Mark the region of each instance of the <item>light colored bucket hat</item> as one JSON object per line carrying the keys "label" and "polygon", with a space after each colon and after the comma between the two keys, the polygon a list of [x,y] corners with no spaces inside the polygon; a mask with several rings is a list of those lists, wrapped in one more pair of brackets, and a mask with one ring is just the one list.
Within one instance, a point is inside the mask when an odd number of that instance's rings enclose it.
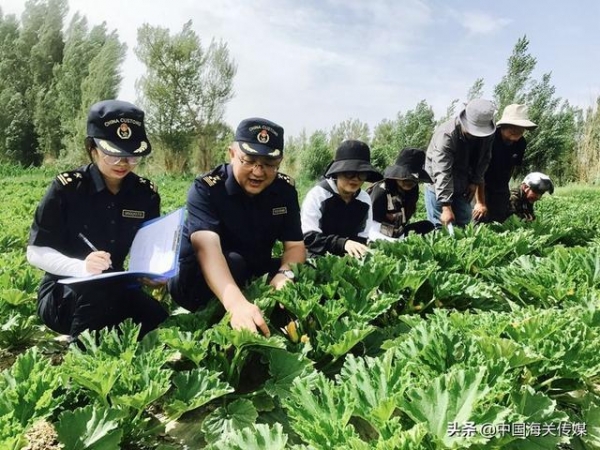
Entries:
{"label": "light colored bucket hat", "polygon": [[485,137],[489,136],[495,132],[495,123],[493,118],[495,110],[494,104],[491,101],[482,99],[475,99],[470,101],[459,115],[459,120],[465,132],[466,132],[475,137]]}
{"label": "light colored bucket hat", "polygon": [[533,129],[537,127],[537,124],[529,120],[528,113],[528,107],[523,104],[511,104],[506,106],[503,112],[501,119],[497,123],[498,126],[505,125],[511,125],[516,126],[527,129]]}

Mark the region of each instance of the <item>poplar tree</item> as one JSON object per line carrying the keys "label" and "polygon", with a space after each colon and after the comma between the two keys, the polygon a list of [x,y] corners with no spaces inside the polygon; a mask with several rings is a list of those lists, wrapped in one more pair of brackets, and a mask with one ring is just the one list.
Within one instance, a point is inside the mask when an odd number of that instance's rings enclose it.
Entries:
{"label": "poplar tree", "polygon": [[391,121],[384,121],[378,125],[375,129],[372,145],[372,163],[381,170],[394,162],[401,149],[408,147],[426,149],[431,138],[436,123],[434,119],[434,111],[424,99],[417,104],[415,108],[404,113],[399,112],[395,120]]}
{"label": "poplar tree", "polygon": [[164,157],[164,163],[168,171],[185,171],[193,168],[202,171],[208,169],[214,160],[223,152],[230,135],[222,121],[226,103],[233,97],[233,78],[236,72],[236,66],[231,58],[226,43],[212,41],[206,49],[192,28],[192,22],[188,21],[179,33],[171,35],[168,29],[145,24],[138,29],[137,45],[134,52],[146,67],[146,73],[136,83],[141,104],[144,108],[156,147],[161,147]]}

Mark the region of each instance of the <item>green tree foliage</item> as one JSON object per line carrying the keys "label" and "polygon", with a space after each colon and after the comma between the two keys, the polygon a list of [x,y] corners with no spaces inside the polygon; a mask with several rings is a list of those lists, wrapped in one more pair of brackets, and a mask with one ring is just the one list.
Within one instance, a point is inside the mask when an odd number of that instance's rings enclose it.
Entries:
{"label": "green tree foliage", "polygon": [[290,174],[298,174],[299,172],[300,157],[302,150],[308,146],[308,137],[305,129],[303,129],[298,136],[290,136],[285,138],[284,157],[281,168],[282,172]]}
{"label": "green tree foliage", "polygon": [[512,53],[507,62],[507,72],[498,84],[494,87],[494,96],[498,111],[502,112],[506,105],[514,103],[524,103],[526,90],[530,81],[531,75],[537,63],[536,59],[528,53],[529,42],[526,36],[522,36],[516,43]]}
{"label": "green tree foliage", "polygon": [[484,81],[483,78],[478,78],[471,87],[468,92],[467,96],[467,100],[470,101],[474,99],[480,98],[484,97],[483,96]]}
{"label": "green tree foliage", "polygon": [[87,20],[76,13],[63,35],[63,23],[68,11],[67,0],[28,0],[20,21],[14,16],[3,16],[0,9],[0,97],[3,107],[0,113],[0,159],[25,165],[38,165],[44,160],[54,160],[59,157],[70,162],[81,161],[85,156],[81,146],[85,135],[85,118],[90,105],[99,100],[116,97],[121,79],[119,69],[125,54],[125,46],[118,41],[116,33],[108,33],[105,23],[88,33]]}
{"label": "green tree foliage", "polygon": [[526,35],[518,40],[508,61],[506,74],[494,89],[494,96],[500,115],[506,105],[514,103],[526,103],[529,107],[530,119],[538,125],[537,129],[527,132],[526,137],[528,144],[523,167],[517,175],[522,177],[525,173],[535,170],[545,172],[554,177],[559,181],[571,180],[575,174],[573,162],[575,155],[576,138],[578,131],[578,119],[580,111],[555,96],[555,88],[551,83],[551,73],[545,73],[539,81],[532,79],[532,73],[536,65],[536,59],[528,53],[529,42]]}
{"label": "green tree foliage", "polygon": [[372,151],[372,161],[375,166],[382,170],[387,166],[393,163],[401,149],[408,147],[412,147],[426,149],[433,132],[435,124],[434,115],[432,108],[425,100],[421,100],[416,106],[414,110],[410,110],[403,114],[399,112],[395,121],[384,121],[375,128],[373,140],[371,147]]}
{"label": "green tree foliage", "polygon": [[14,15],[4,16],[0,7],[0,56],[0,98],[0,104],[4,106],[0,110],[0,160],[5,161],[10,161],[13,159],[12,148],[8,148],[6,142],[7,138],[14,138],[13,133],[15,132],[14,115],[14,108],[23,100],[17,96],[19,77],[14,77],[14,72],[18,70],[20,62],[16,49],[16,43],[19,33],[19,23]]}
{"label": "green tree foliage", "polygon": [[323,176],[326,168],[333,158],[326,132],[321,130],[317,130],[311,135],[306,146],[301,151],[299,157],[300,165],[299,178],[310,180],[315,180]]}
{"label": "green tree foliage", "polygon": [[525,171],[540,170],[556,178],[559,182],[572,180],[575,173],[573,162],[575,158],[576,137],[578,132],[578,118],[581,113],[578,109],[571,107],[567,101],[563,101],[559,98],[554,97],[555,89],[550,83],[550,74],[544,74],[541,81],[535,82],[527,97],[526,103],[530,106],[530,115],[533,121],[538,124],[538,128],[529,134],[529,144],[526,152],[523,175]]}
{"label": "green tree foliage", "polygon": [[[223,147],[222,138],[227,135],[222,120],[226,102],[233,97],[233,78],[237,69],[230,57],[226,43],[212,41],[208,48],[203,47],[189,20],[180,33],[171,36],[168,29],[145,24],[138,29],[138,42],[134,52],[146,66],[147,72],[137,83],[141,98],[155,141],[164,150],[164,162],[168,171],[189,169],[189,159],[194,156],[194,166],[201,170],[208,169]],[[198,151],[193,154],[194,147]]]}
{"label": "green tree foliage", "polygon": [[[62,30],[64,18],[68,11],[67,0],[29,0],[22,16],[20,34],[17,44],[21,59],[27,62],[27,72],[23,74],[29,85],[23,92],[25,103],[31,112],[32,125],[37,142],[34,146],[40,158],[47,154],[54,154],[60,143],[60,127],[55,116],[48,111],[57,111],[54,70],[56,66],[60,65],[63,56],[64,42]],[[23,162],[33,163],[33,160]]]}
{"label": "green tree foliage", "polygon": [[581,138],[578,143],[577,150],[577,158],[576,163],[578,179],[585,182],[600,183],[600,95],[596,100],[596,107],[591,107],[586,111]]}
{"label": "green tree foliage", "polygon": [[82,150],[82,144],[86,134],[86,119],[90,105],[102,99],[116,98],[122,78],[119,69],[125,57],[126,45],[120,42],[115,31],[109,32],[105,23],[88,30],[87,19],[76,14],[73,18],[68,29],[63,62],[57,71],[57,87],[59,107],[62,118],[61,126],[62,148],[61,158],[72,163],[82,162],[86,156]]}
{"label": "green tree foliage", "polygon": [[337,125],[334,125],[329,134],[330,137],[329,142],[332,152],[345,140],[351,139],[365,142],[369,142],[369,126],[357,119],[348,119]]}

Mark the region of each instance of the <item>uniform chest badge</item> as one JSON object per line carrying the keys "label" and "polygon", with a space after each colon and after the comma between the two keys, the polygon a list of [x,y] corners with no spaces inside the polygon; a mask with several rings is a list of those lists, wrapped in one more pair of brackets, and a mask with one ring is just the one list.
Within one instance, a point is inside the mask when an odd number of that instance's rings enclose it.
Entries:
{"label": "uniform chest badge", "polygon": [[141,219],[145,218],[145,211],[129,210],[126,209],[122,210],[122,217],[126,218]]}
{"label": "uniform chest badge", "polygon": [[272,209],[272,214],[273,216],[287,214],[287,207],[278,207]]}

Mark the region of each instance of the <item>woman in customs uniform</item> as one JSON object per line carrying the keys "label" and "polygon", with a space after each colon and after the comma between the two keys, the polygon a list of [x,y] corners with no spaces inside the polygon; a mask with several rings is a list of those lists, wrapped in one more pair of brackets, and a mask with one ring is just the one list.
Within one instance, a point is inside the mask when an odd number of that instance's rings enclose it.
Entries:
{"label": "woman in customs uniform", "polygon": [[31,264],[45,271],[38,293],[38,312],[43,322],[55,332],[69,335],[72,341],[83,331],[116,326],[128,318],[141,325],[140,337],[156,327],[169,316],[159,302],[143,291],[137,280],[109,279],[82,282],[68,285],[57,283],[60,278],[88,276],[105,272],[123,270],[124,262],[136,233],[142,223],[160,215],[160,198],[152,182],[133,173],[134,167],[152,150],[144,128],[144,113],[131,103],[117,100],[106,100],[94,104],[89,111],[85,144],[91,163],[75,170],[59,174],[52,183],[36,210],[27,247],[27,258]]}

